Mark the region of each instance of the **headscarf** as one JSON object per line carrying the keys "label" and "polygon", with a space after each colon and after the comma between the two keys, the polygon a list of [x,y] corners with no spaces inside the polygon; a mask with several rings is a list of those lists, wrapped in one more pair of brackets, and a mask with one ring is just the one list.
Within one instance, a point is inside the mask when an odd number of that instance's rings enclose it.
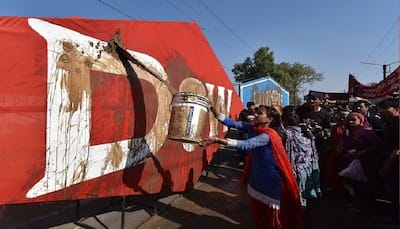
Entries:
{"label": "headscarf", "polygon": [[360,125],[362,128],[363,129],[371,129],[371,126],[370,125],[363,114],[356,112],[352,112],[346,117],[349,117],[353,115],[356,115],[357,117],[360,121]]}
{"label": "headscarf", "polygon": [[356,129],[357,130],[353,132],[345,135],[342,144],[343,151],[346,152],[351,149],[361,149],[365,148],[369,146],[374,142],[378,140],[376,134],[371,127],[363,114],[355,112],[351,112],[348,117],[353,116],[351,115],[356,115],[360,121],[360,128]]}

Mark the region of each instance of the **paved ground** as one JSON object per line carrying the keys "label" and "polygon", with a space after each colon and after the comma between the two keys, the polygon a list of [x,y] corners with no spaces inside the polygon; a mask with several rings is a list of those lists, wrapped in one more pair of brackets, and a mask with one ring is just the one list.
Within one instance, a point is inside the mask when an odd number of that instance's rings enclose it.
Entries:
{"label": "paved ground", "polygon": [[[224,150],[217,158],[214,165],[209,167],[208,172],[205,172],[199,183],[194,190],[182,196],[171,203],[171,207],[161,214],[153,217],[148,221],[139,227],[140,229],[153,228],[225,228],[252,228],[253,226],[251,214],[249,210],[249,200],[245,188],[240,182],[241,170],[237,168],[239,155],[234,151],[228,150]],[[228,161],[224,159],[232,158]]]}
{"label": "paved ground", "polygon": [[[159,195],[143,197],[107,198],[103,199],[61,202],[62,203],[0,206],[0,228],[51,228],[58,229],[81,228],[137,228],[141,229],[154,228],[170,229],[181,228],[253,228],[252,220],[247,193],[239,180],[242,172],[239,168],[239,153],[226,147],[220,151],[193,190],[187,193],[164,196]],[[344,202],[332,195],[328,194],[314,204],[312,210],[312,228],[319,229],[352,229],[356,228],[371,229],[393,229],[398,227],[391,223],[386,204],[379,204],[376,209],[372,209],[365,213],[350,212],[344,209]]]}

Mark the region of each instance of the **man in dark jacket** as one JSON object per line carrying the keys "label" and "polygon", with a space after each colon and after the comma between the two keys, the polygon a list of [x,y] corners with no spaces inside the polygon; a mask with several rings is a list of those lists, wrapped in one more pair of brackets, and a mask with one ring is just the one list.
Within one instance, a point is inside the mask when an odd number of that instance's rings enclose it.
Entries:
{"label": "man in dark jacket", "polygon": [[243,109],[240,113],[238,119],[238,121],[251,122],[254,120],[254,116],[256,107],[255,103],[252,101],[248,101],[246,105],[247,109]]}
{"label": "man in dark jacket", "polygon": [[314,124],[318,124],[321,128],[326,130],[329,131],[331,127],[331,122],[330,124],[331,117],[329,112],[322,108],[322,103],[323,103],[325,99],[325,95],[323,93],[317,92],[310,92],[308,96],[307,97],[308,111],[305,115],[305,118],[312,122]]}
{"label": "man in dark jacket", "polygon": [[393,218],[398,225],[399,221],[399,154],[399,121],[400,115],[399,104],[399,100],[394,98],[389,98],[378,103],[379,113],[381,116],[384,123],[383,133],[381,146],[379,148],[381,161],[381,165],[380,174],[384,182],[385,188],[387,193],[391,199],[392,204],[392,208]]}
{"label": "man in dark jacket", "polygon": [[307,101],[305,105],[303,105],[301,109],[297,111],[299,115],[310,129],[315,137],[315,142],[319,158],[319,170],[321,174],[319,175],[321,182],[320,187],[325,188],[326,160],[326,153],[330,136],[331,128],[331,116],[329,112],[322,108],[322,103],[325,99],[325,95],[324,93],[312,91],[307,96]]}
{"label": "man in dark jacket", "polygon": [[381,131],[383,127],[383,123],[380,116],[371,108],[371,104],[368,101],[364,100],[360,100],[355,103],[355,110],[360,113],[364,115],[368,122],[375,131]]}

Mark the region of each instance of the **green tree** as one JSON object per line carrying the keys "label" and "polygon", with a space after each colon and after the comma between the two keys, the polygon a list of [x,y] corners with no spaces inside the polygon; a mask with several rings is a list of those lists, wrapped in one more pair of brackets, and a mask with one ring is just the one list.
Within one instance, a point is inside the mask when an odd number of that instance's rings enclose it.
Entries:
{"label": "green tree", "polygon": [[234,77],[237,82],[243,82],[254,79],[259,78],[263,76],[268,75],[273,71],[274,65],[274,61],[273,52],[267,47],[261,47],[254,53],[253,58],[247,57],[243,63],[238,63],[234,64],[232,71]]}
{"label": "green tree", "polygon": [[289,91],[291,104],[299,104],[301,100],[299,96],[300,89],[304,87],[307,84],[313,84],[314,82],[323,80],[323,73],[318,73],[310,66],[296,62],[297,63],[291,64],[286,62],[282,62],[282,63],[275,65],[274,71],[271,75],[271,77],[287,90]]}
{"label": "green tree", "polygon": [[286,62],[282,62],[278,64],[274,64],[274,59],[273,52],[267,47],[262,47],[254,53],[253,58],[247,57],[243,63],[236,63],[232,70],[236,82],[243,82],[254,79],[260,78],[265,76],[269,76],[276,81],[290,93],[290,104],[298,104],[302,99],[298,96],[301,89],[307,84],[313,84],[314,82],[323,80],[323,73],[318,73],[310,66],[296,62],[297,63],[291,64]]}

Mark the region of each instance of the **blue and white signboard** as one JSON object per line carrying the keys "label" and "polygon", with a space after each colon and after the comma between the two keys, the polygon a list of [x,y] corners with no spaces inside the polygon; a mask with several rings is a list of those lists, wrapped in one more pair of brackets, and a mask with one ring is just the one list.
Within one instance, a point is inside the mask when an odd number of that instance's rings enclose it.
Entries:
{"label": "blue and white signboard", "polygon": [[275,105],[279,105],[283,107],[289,105],[289,92],[282,87],[274,80],[268,77],[264,77],[248,81],[239,85],[239,90],[240,98],[245,106],[247,102],[252,101],[257,105],[269,105],[267,106]]}

